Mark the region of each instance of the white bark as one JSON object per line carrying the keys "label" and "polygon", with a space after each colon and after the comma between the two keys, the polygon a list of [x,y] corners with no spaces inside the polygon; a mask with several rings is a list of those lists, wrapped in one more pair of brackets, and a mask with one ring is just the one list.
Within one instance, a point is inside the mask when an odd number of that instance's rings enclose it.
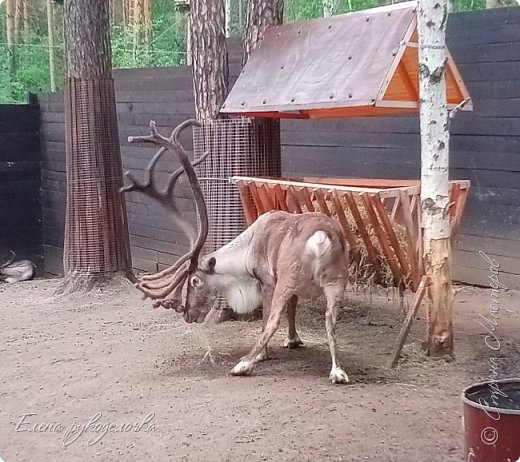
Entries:
{"label": "white bark", "polygon": [[[485,4],[487,9],[497,8],[502,6],[500,1],[498,0],[486,0]],[[516,0],[518,1],[520,0]]]}
{"label": "white bark", "polygon": [[431,239],[441,239],[449,237],[449,199],[448,194],[449,182],[449,143],[448,116],[446,96],[445,65],[446,56],[445,37],[447,14],[447,0],[422,0],[419,2],[418,21],[420,42],[419,55],[420,91],[421,159],[422,165],[421,172],[422,188],[421,193],[423,226],[425,230],[425,239],[426,243]]}
{"label": "white bark", "polygon": [[231,33],[230,34],[231,22],[231,0],[225,0],[225,34],[226,38],[230,37]]}
{"label": "white bark", "polygon": [[453,348],[452,308],[453,296],[451,277],[451,255],[449,201],[449,127],[446,94],[445,63],[447,54],[445,44],[448,0],[420,0],[418,6],[420,107],[421,145],[421,190],[422,222],[424,229],[424,256],[425,270],[430,282],[428,312],[428,354],[436,356],[452,354]]}
{"label": "white bark", "polygon": [[336,1],[334,0],[322,0],[323,8],[323,17],[328,17],[332,16],[336,14],[337,8]]}
{"label": "white bark", "polygon": [[56,89],[56,69],[55,65],[56,59],[55,43],[54,34],[54,24],[53,9],[52,0],[47,0],[46,3],[47,14],[48,34],[49,61],[50,91],[55,93]]}

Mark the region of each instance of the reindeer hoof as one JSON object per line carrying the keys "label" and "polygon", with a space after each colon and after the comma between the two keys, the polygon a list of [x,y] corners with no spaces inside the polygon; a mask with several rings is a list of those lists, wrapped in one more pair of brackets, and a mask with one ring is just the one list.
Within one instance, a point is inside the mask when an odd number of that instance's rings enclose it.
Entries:
{"label": "reindeer hoof", "polygon": [[252,364],[248,361],[241,360],[238,364],[235,365],[231,371],[231,375],[238,376],[250,375],[252,372],[252,368],[253,370]]}
{"label": "reindeer hoof", "polygon": [[333,383],[337,384],[342,383],[349,383],[349,379],[347,374],[341,368],[337,367],[332,369],[330,373],[329,378],[332,382]]}
{"label": "reindeer hoof", "polygon": [[285,348],[291,349],[296,348],[302,345],[303,345],[303,343],[297,334],[295,337],[291,339],[292,338],[287,337],[284,341],[283,346]]}
{"label": "reindeer hoof", "polygon": [[258,354],[255,360],[257,362],[261,362],[266,360],[269,359],[267,351],[264,349]]}

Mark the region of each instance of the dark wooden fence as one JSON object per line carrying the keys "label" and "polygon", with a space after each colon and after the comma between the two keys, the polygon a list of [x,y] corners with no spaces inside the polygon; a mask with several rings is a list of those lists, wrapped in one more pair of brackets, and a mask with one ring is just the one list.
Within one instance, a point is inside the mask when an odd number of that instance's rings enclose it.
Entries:
{"label": "dark wooden fence", "polygon": [[[475,110],[471,113],[459,113],[451,125],[451,177],[472,180],[472,188],[455,257],[455,279],[471,283],[489,285],[489,266],[477,252],[486,252],[500,263],[503,282],[513,288],[520,288],[520,8],[507,8],[451,15],[448,27],[448,44],[473,98]],[[420,178],[420,145],[418,116],[404,117],[318,121],[285,121],[282,125],[282,148],[283,174],[289,176],[312,175],[378,178]],[[128,135],[147,134],[149,120],[153,119],[165,130],[194,115],[191,76],[189,68],[114,71],[124,168],[139,176],[154,150],[127,144]],[[65,199],[63,95],[40,95],[44,161],[42,170],[45,267],[48,272],[58,274],[62,271],[61,263]],[[186,241],[160,208],[143,197],[133,194],[127,196],[134,267],[145,270],[155,270],[168,264],[185,249]],[[237,76],[241,52],[237,41],[230,44],[231,74]],[[189,192],[185,187],[178,198],[187,217],[194,219],[194,207],[189,198]],[[171,159],[159,167],[161,178],[176,165]]]}
{"label": "dark wooden fence", "polygon": [[40,182],[40,151],[39,128],[39,112],[37,104],[30,105],[0,105],[0,258],[8,256],[10,249],[14,251],[19,259],[29,258],[37,264],[38,269],[42,269],[42,242],[41,219]]}

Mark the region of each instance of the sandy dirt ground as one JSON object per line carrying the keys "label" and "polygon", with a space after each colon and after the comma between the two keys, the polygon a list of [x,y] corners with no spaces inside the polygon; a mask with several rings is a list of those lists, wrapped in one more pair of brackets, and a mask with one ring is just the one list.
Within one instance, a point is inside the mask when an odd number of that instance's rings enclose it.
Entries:
{"label": "sandy dirt ground", "polygon": [[[426,359],[419,348],[425,331],[424,306],[414,326],[397,372],[385,368],[400,326],[398,302],[392,293],[350,293],[350,305],[342,311],[338,326],[339,356],[353,383],[335,386],[328,381],[330,358],[325,336],[323,306],[320,300],[300,306],[297,323],[305,346],[296,350],[282,349],[285,325],[270,344],[271,359],[257,366],[253,376],[243,378],[229,377],[229,370],[249,349],[260,330],[260,322],[228,322],[213,326],[188,325],[174,312],[152,309],[149,301],[142,301],[132,286],[124,284],[83,295],[54,297],[57,280],[40,280],[10,285],[0,284],[0,457],[4,462],[35,461],[245,461],[463,461],[463,436],[460,392],[465,386],[489,377],[491,351],[484,342],[486,331],[477,321],[480,314],[489,316],[491,297],[489,290],[466,287],[456,289],[455,308],[456,361]],[[501,345],[498,355],[500,377],[520,376],[520,293],[503,291],[500,295],[500,317],[497,332]]]}

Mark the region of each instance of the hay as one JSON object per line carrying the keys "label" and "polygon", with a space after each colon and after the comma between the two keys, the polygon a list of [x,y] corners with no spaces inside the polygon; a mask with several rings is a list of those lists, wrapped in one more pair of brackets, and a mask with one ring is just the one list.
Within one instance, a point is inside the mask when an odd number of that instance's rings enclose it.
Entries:
{"label": "hay", "polygon": [[[345,216],[357,243],[357,248],[350,251],[349,272],[349,281],[355,289],[364,289],[372,287],[377,281],[378,285],[389,288],[394,287],[410,288],[409,275],[403,275],[400,280],[396,281],[387,258],[385,254],[366,210],[364,203],[360,197],[353,196],[370,240],[377,253],[380,267],[379,272],[369,260],[369,255],[349,206],[343,197],[339,198]],[[406,229],[404,225],[394,220],[389,215],[389,219],[405,259],[410,267]],[[335,204],[329,193],[324,193],[324,199],[333,218],[338,219]],[[311,194],[311,198],[315,210],[321,210],[315,194]],[[302,211],[308,211],[304,204],[302,204]]]}

